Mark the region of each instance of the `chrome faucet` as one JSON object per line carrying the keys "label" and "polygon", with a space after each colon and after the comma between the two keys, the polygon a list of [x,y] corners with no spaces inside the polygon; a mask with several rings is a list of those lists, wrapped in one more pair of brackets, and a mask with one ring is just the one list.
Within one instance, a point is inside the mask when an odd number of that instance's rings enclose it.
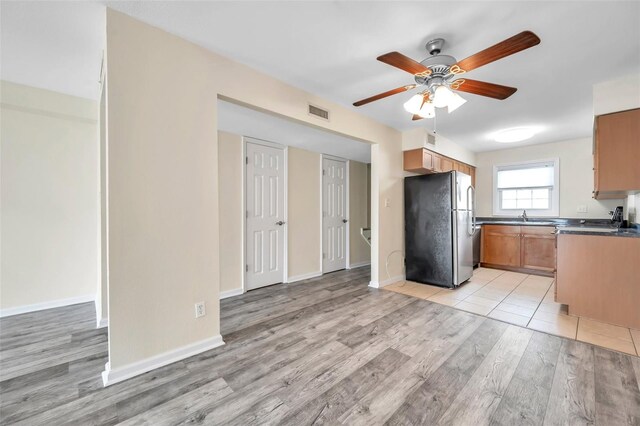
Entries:
{"label": "chrome faucet", "polygon": [[524,222],[527,222],[528,218],[526,212],[526,210],[523,210],[523,213],[517,217],[519,217],[522,218]]}

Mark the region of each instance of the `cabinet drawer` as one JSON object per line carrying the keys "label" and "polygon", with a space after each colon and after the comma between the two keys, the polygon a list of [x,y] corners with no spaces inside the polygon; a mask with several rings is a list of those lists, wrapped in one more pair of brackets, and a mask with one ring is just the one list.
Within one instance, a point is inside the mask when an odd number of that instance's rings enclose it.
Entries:
{"label": "cabinet drawer", "polygon": [[519,235],[521,231],[521,226],[492,225],[486,225],[486,224],[482,226],[483,233],[488,233],[511,234],[517,234]]}
{"label": "cabinet drawer", "polygon": [[546,235],[555,238],[555,227],[539,226],[521,226],[521,234]]}

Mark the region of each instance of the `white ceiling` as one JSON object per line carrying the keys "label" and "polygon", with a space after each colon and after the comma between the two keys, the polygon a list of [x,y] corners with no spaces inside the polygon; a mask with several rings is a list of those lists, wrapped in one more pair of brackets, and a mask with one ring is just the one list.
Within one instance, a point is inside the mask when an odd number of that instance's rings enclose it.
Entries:
{"label": "white ceiling", "polygon": [[[503,128],[531,125],[543,130],[529,142],[538,143],[588,136],[592,130],[592,84],[640,72],[640,2],[593,1],[589,2],[290,2],[196,2],[176,1],[130,2],[106,2],[109,6],[276,77],[293,85],[349,107],[356,100],[412,82],[412,76],[375,60],[380,54],[397,50],[419,61],[427,56],[423,44],[433,37],[444,37],[447,41],[443,53],[461,59],[526,29],[534,31],[542,40],[540,45],[468,73],[470,78],[517,87],[519,91],[506,101],[500,101],[462,93],[469,102],[449,116],[442,110],[437,119],[437,132],[475,152],[506,147],[490,140],[488,135]],[[98,3],[12,3],[2,2],[2,76],[9,80],[93,98],[98,96],[91,84],[98,72],[103,28]],[[433,120],[412,121],[401,105],[411,94],[405,93],[358,108],[360,112],[400,130],[423,126],[433,128]]]}
{"label": "white ceiling", "polygon": [[225,101],[218,101],[218,129],[228,132],[300,148],[319,153],[332,155],[351,160],[370,163],[370,145],[366,143],[347,138],[282,118],[247,108]]}

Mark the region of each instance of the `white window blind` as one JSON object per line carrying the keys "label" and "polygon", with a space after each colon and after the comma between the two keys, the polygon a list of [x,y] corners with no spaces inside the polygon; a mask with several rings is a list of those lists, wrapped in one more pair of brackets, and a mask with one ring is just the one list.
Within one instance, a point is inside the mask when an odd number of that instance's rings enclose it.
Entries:
{"label": "white window blind", "polygon": [[497,186],[500,189],[515,188],[529,188],[552,187],[554,184],[554,163],[537,165],[535,167],[499,168],[497,174],[498,179]]}
{"label": "white window blind", "polygon": [[523,210],[528,210],[529,214],[543,216],[558,216],[558,159],[552,160],[494,166],[494,214],[503,215],[517,215]]}

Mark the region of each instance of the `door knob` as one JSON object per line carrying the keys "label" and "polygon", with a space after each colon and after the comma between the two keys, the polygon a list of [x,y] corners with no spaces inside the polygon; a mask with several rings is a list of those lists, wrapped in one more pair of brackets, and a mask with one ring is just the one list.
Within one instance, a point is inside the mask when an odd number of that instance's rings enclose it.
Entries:
{"label": "door knob", "polygon": [[343,224],[344,223],[347,223],[349,221],[346,219],[342,219]]}
{"label": "door knob", "polygon": [[281,226],[285,224],[285,222],[283,221],[279,221],[274,224]]}

